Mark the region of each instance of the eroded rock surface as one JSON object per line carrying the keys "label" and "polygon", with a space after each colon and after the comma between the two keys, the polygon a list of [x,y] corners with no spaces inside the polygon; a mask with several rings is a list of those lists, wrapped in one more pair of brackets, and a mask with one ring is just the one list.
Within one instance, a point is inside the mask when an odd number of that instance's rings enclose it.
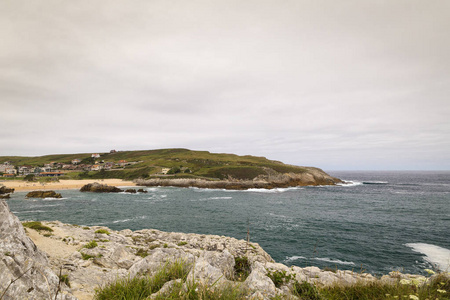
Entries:
{"label": "eroded rock surface", "polygon": [[[4,294],[2,299],[45,299],[54,298],[57,293],[59,280],[58,276],[51,270],[46,254],[39,250],[30,238],[26,234],[22,225],[16,216],[11,213],[8,206],[4,200],[0,200],[0,295]],[[63,291],[58,292],[58,299],[77,299],[69,294],[70,290],[63,284]]]}
{"label": "eroded rock surface", "polygon": [[84,185],[80,190],[82,192],[87,192],[106,193],[112,193],[123,192],[123,190],[114,186],[109,186],[105,184],[101,184],[96,182],[95,183],[89,184]]}
{"label": "eroded rock surface", "polygon": [[62,198],[62,195],[59,193],[54,192],[56,191],[32,191],[28,193],[27,193],[26,197],[29,198]]}

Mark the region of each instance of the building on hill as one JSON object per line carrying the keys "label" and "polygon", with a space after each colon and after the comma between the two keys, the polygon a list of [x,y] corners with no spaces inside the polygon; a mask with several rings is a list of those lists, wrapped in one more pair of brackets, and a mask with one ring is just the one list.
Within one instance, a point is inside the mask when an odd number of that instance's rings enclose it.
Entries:
{"label": "building on hill", "polygon": [[171,169],[172,168],[162,168],[161,171],[162,174],[166,175]]}
{"label": "building on hill", "polygon": [[74,165],[76,165],[80,163],[82,161],[79,159],[74,159],[70,162]]}
{"label": "building on hill", "polygon": [[96,153],[95,153],[90,156],[93,158],[100,158],[100,154]]}

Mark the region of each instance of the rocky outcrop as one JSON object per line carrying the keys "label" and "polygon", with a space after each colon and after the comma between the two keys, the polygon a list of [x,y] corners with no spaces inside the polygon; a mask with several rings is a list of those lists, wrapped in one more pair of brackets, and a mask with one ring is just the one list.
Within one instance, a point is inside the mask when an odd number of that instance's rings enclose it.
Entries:
{"label": "rocky outcrop", "polygon": [[343,182],[339,179],[331,176],[320,169],[316,168],[307,167],[303,173],[279,173],[270,169],[266,169],[267,175],[261,175],[251,180],[239,180],[231,178],[224,180],[187,179],[164,178],[144,179],[139,179],[135,181],[138,185],[147,186],[163,186],[186,187],[208,188],[215,189],[245,190],[254,188],[259,189],[263,188],[264,189],[283,188],[301,186],[336,185],[335,184]]}
{"label": "rocky outcrop", "polygon": [[18,218],[11,213],[5,201],[0,200],[0,297],[2,294],[3,299],[54,299],[56,294],[58,293],[57,299],[77,299],[70,295],[68,287],[62,284],[62,291],[57,292],[59,284],[59,278],[51,269],[46,255],[38,249],[31,239],[27,236],[23,227]]}
{"label": "rocky outcrop", "polygon": [[27,193],[26,197],[29,198],[62,198],[62,195],[59,193],[54,192],[56,191],[32,191],[28,193]]}
{"label": "rocky outcrop", "polygon": [[[258,244],[223,236],[168,232],[148,229],[134,231],[128,230],[116,231],[100,226],[91,227],[66,224],[56,221],[41,223],[53,229],[53,235],[47,237],[35,232],[36,240],[41,239],[37,246],[52,244],[48,251],[50,264],[56,272],[62,265],[64,274],[68,274],[72,293],[81,299],[92,299],[95,288],[113,280],[138,276],[152,276],[165,265],[174,262],[182,262],[189,268],[184,282],[174,280],[167,283],[158,293],[163,293],[174,285],[194,281],[207,286],[218,287],[228,285],[245,289],[251,299],[269,299],[276,296],[290,299],[292,284],[296,281],[325,286],[336,284],[350,285],[361,281],[368,282],[379,280],[396,283],[400,279],[424,282],[428,279],[423,276],[393,273],[378,279],[369,274],[338,270],[328,271],[313,267],[302,268],[294,266],[289,267],[275,262]],[[248,277],[242,277],[237,274],[237,258],[247,258],[249,271]],[[275,285],[271,274],[281,274],[286,280],[280,285]],[[56,251],[57,248],[66,249],[66,255],[60,255],[61,251]],[[28,229],[31,235],[32,229]]]}
{"label": "rocky outcrop", "polygon": [[109,186],[105,184],[101,184],[96,182],[95,183],[89,184],[84,185],[80,190],[82,192],[86,192],[105,193],[114,193],[123,192],[123,190],[114,186]]}
{"label": "rocky outcrop", "polygon": [[[182,262],[187,269],[186,278],[169,281],[156,293],[148,298],[152,299],[168,291],[173,287],[195,282],[213,289],[228,286],[245,290],[248,299],[270,299],[274,297],[285,299],[296,299],[291,294],[293,283],[298,282],[307,282],[318,286],[351,285],[360,282],[372,282],[378,280],[389,283],[397,284],[401,281],[413,284],[423,284],[433,279],[418,275],[411,275],[393,272],[378,279],[370,274],[338,270],[328,271],[313,267],[303,268],[276,263],[258,244],[223,236],[168,232],[148,229],[134,231],[128,230],[116,231],[100,226],[84,226],[65,224],[57,221],[41,223],[53,229],[51,234],[39,232],[28,228],[28,234],[33,240],[27,237],[21,223],[9,210],[5,201],[0,201],[0,294],[6,291],[3,299],[53,299],[58,288],[58,272],[68,276],[70,288],[62,284],[62,290],[58,295],[58,299],[92,299],[97,288],[117,279],[139,276],[152,276],[166,265],[175,262]],[[239,266],[242,261],[246,262],[247,273],[241,277]],[[48,257],[36,245],[47,252]]]}
{"label": "rocky outcrop", "polygon": [[13,193],[15,189],[11,188],[8,188],[4,186],[0,186],[0,195],[5,194]]}

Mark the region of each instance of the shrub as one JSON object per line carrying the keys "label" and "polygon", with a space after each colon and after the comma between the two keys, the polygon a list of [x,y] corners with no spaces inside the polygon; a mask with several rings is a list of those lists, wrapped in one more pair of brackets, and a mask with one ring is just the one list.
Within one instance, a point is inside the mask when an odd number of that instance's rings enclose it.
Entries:
{"label": "shrub", "polygon": [[[189,266],[182,261],[176,261],[172,263],[167,263],[157,272],[151,277],[139,277],[120,279],[101,288],[96,290],[96,293],[94,299],[100,300],[107,299],[145,299],[152,294],[160,290],[163,285],[167,282],[177,279],[185,280],[189,271]],[[178,297],[173,299],[179,299]]]}
{"label": "shrub", "polygon": [[316,287],[314,285],[309,283],[305,281],[301,283],[300,283],[296,281],[293,286],[293,290],[292,292],[294,295],[306,300],[320,300],[321,298]]}
{"label": "shrub", "polygon": [[110,232],[108,230],[104,229],[99,229],[94,232],[96,233],[105,234],[110,235]]}
{"label": "shrub", "polygon": [[38,221],[34,221],[30,222],[26,222],[22,223],[23,226],[29,228],[39,231],[46,231],[53,232],[53,231],[50,227],[43,225],[42,224],[42,223]]}
{"label": "shrub", "polygon": [[268,271],[267,275],[273,282],[277,288],[281,287],[284,284],[290,283],[289,282],[292,278],[293,280],[293,275],[289,274],[288,276],[286,271],[280,271],[277,270],[273,271]]}
{"label": "shrub", "polygon": [[93,240],[93,241],[90,242],[86,244],[83,248],[91,249],[96,247],[98,246],[97,242]]}
{"label": "shrub", "polygon": [[87,254],[86,254],[82,252],[80,252],[82,256],[82,259],[85,260],[89,260],[89,259],[94,257],[94,256]]}
{"label": "shrub", "polygon": [[235,264],[234,268],[235,276],[236,280],[241,281],[245,281],[246,277],[247,278],[251,271],[250,264],[247,257],[235,257]]}
{"label": "shrub", "polygon": [[182,241],[177,244],[179,246],[183,246],[189,243],[186,243],[188,242]]}
{"label": "shrub", "polygon": [[59,279],[61,283],[62,282],[66,284],[69,288],[71,287],[70,282],[68,276],[69,275],[59,275]]}

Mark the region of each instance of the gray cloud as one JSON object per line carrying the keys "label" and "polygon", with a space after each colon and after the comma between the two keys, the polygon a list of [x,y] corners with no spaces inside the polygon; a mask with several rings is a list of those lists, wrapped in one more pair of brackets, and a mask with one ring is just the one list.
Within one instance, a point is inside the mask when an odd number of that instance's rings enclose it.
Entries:
{"label": "gray cloud", "polygon": [[289,163],[317,166],[328,169],[450,169],[450,124],[447,119],[450,114],[450,41],[448,37],[450,3],[444,0],[427,2],[419,1],[243,1],[100,1],[8,1],[0,2],[0,109],[4,126],[0,126],[0,155],[32,155],[79,152],[177,147],[243,154],[262,155]]}

